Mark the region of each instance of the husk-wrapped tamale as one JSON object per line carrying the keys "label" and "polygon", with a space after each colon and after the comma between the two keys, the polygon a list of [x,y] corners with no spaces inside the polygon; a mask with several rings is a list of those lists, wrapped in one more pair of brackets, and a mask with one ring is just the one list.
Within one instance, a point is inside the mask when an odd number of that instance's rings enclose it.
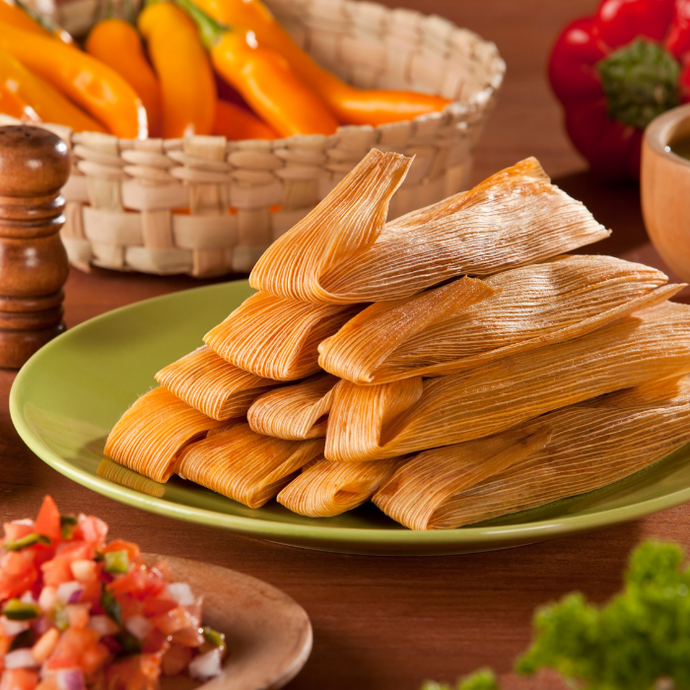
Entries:
{"label": "husk-wrapped tamale", "polygon": [[235,366],[259,376],[280,381],[288,381],[300,379],[320,371],[318,364],[318,344],[336,331],[362,308],[361,306],[317,305],[279,298],[260,292],[248,298],[220,324],[212,329],[204,338],[204,342],[218,355]]}
{"label": "husk-wrapped tamale", "polygon": [[[553,185],[535,158],[527,159],[494,175],[476,187],[380,226],[381,210],[407,168],[404,157],[372,151],[310,214],[273,244],[258,261],[250,276],[251,286],[279,296],[311,302],[338,304],[397,300],[417,293],[426,288],[462,274],[483,276],[549,258],[607,237],[608,233],[583,206]],[[371,181],[378,178],[379,190]]]}
{"label": "husk-wrapped tamale", "polygon": [[[654,378],[659,379],[690,371],[690,306],[666,302],[608,324],[597,330],[572,340],[518,353],[457,374],[423,380],[418,377],[379,386],[359,386],[343,381],[337,387],[329,416],[325,454],[326,458],[335,461],[362,461],[397,456],[420,450],[472,440],[504,430],[549,411],[610,392],[637,385]],[[418,394],[409,397],[406,407],[401,399],[391,400],[393,387],[403,384],[414,386]],[[393,405],[395,413],[389,411],[386,405]]]}
{"label": "husk-wrapped tamale", "polygon": [[174,466],[180,453],[188,444],[205,436],[209,430],[223,426],[224,422],[214,420],[188,405],[163,387],[158,387],[141,396],[128,409],[112,429],[107,439],[104,452],[111,459],[158,482],[166,482],[174,472]]}
{"label": "husk-wrapped tamale", "polygon": [[404,460],[399,458],[359,463],[337,463],[320,458],[305,468],[278,494],[277,501],[295,513],[310,517],[332,517],[355,508],[371,498],[377,489],[389,479]]}
{"label": "husk-wrapped tamale", "polygon": [[607,322],[669,298],[684,286],[664,286],[666,275],[652,268],[606,256],[574,256],[558,257],[546,262],[517,268],[489,277],[484,281],[465,277],[438,288],[395,302],[373,304],[352,318],[336,334],[319,344],[319,365],[333,374],[361,385],[390,382],[417,375],[432,376],[455,373],[516,352],[574,338],[597,328]]}
{"label": "husk-wrapped tamale", "polygon": [[[412,529],[448,529],[543,505],[559,499],[587,492],[622,479],[660,460],[690,441],[690,377],[683,377],[617,392],[555,411],[502,433],[478,440],[423,452],[401,467],[373,497],[374,503],[391,517]],[[543,440],[532,448],[516,448],[513,442],[516,436]]]}
{"label": "husk-wrapped tamale", "polygon": [[334,386],[339,382],[337,378],[328,374],[317,374],[299,383],[270,391],[256,399],[247,412],[247,421],[254,432],[270,436],[290,440],[300,440],[326,436],[327,416],[330,409]]}
{"label": "husk-wrapped tamale", "polygon": [[323,439],[303,441],[288,441],[260,435],[252,431],[247,424],[240,424],[228,430],[221,431],[189,446],[181,456],[175,470],[181,476],[235,500],[251,508],[258,508],[279,492],[301,468],[323,452]]}
{"label": "husk-wrapped tamale", "polygon": [[155,377],[158,382],[189,405],[216,420],[225,420],[245,414],[249,407],[260,394],[277,385],[275,381],[254,375],[230,364],[205,345],[169,365],[157,373]]}

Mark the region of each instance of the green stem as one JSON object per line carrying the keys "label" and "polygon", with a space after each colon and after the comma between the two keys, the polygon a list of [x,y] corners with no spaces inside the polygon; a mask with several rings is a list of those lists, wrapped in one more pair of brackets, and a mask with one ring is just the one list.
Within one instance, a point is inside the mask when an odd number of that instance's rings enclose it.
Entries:
{"label": "green stem", "polygon": [[191,0],[174,0],[174,2],[186,12],[195,23],[199,31],[201,40],[205,47],[209,50],[219,43],[223,34],[232,28],[221,24],[215,20],[202,10]]}

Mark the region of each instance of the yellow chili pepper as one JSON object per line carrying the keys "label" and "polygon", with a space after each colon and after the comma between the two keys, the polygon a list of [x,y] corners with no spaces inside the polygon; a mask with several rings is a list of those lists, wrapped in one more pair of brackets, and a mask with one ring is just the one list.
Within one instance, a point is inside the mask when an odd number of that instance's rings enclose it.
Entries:
{"label": "yellow chili pepper", "polygon": [[303,50],[297,45],[287,32],[281,27],[261,0],[193,0],[202,10],[223,24],[245,27],[254,31],[259,45],[276,51],[282,55],[303,81],[311,87],[328,105],[339,121],[345,124],[365,124],[376,125],[410,119],[425,113],[441,110],[450,101],[441,97],[409,91],[374,89],[360,89],[347,84],[320,66]]}
{"label": "yellow chili pepper", "polygon": [[89,34],[85,46],[87,52],[119,73],[134,89],[142,101],[147,112],[149,135],[154,137],[161,136],[162,129],[161,118],[161,99],[160,86],[153,71],[144,54],[138,32],[134,26],[122,19],[110,18],[97,23]]}
{"label": "yellow chili pepper", "polygon": [[200,42],[195,26],[184,12],[169,2],[155,2],[145,8],[138,18],[138,27],[144,37],[160,83],[162,99],[162,129],[164,138],[174,138],[195,134],[210,134],[213,126],[216,103],[216,89],[212,69],[205,51]]}
{"label": "yellow chili pepper", "polygon": [[202,41],[209,50],[212,63],[217,72],[236,89],[255,112],[282,137],[310,134],[331,134],[337,129],[338,123],[326,105],[307,85],[302,82],[284,58],[276,52],[259,46],[252,31],[221,26],[198,8],[191,0],[175,0],[191,16],[199,28]]}
{"label": "yellow chili pepper", "polygon": [[41,121],[34,109],[18,95],[7,88],[4,84],[0,82],[0,113],[12,116],[28,123],[40,123]]}
{"label": "yellow chili pepper", "polygon": [[47,82],[35,75],[10,54],[0,51],[0,85],[31,106],[42,122],[61,124],[71,127],[75,131],[93,131],[106,132],[105,128],[98,122],[86,114]]}
{"label": "yellow chili pepper", "polygon": [[119,75],[109,67],[92,57],[49,38],[15,28],[0,24],[0,51],[8,52],[20,61],[23,65],[54,86],[65,95],[82,107],[93,117],[103,123],[111,133],[123,138],[145,138],[147,134],[146,113],[141,101],[132,87]]}
{"label": "yellow chili pepper", "polygon": [[254,139],[276,139],[279,135],[253,114],[242,108],[232,103],[219,100],[216,106],[213,134],[222,135],[231,140]]}
{"label": "yellow chili pepper", "polygon": [[22,4],[16,3],[11,0],[0,0],[0,22],[11,26],[38,34],[43,36],[56,38],[69,46],[75,44],[69,33],[60,27],[49,21],[50,29],[45,26],[35,18],[29,9]]}

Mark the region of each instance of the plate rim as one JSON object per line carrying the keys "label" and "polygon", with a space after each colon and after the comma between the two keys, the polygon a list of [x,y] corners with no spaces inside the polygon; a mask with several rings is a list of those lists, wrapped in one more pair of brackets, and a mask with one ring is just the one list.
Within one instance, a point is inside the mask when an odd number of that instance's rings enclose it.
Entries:
{"label": "plate rim", "polygon": [[[470,526],[449,530],[416,531],[405,529],[394,530],[371,527],[335,527],[281,522],[229,514],[171,502],[162,498],[153,497],[86,473],[52,450],[34,434],[20,409],[19,401],[23,380],[31,376],[35,367],[56,348],[62,347],[64,343],[99,324],[120,315],[184,296],[247,286],[248,280],[237,280],[182,290],[146,299],[111,310],[87,320],[68,330],[45,345],[30,358],[18,372],[10,390],[9,406],[12,423],[25,444],[44,462],[71,480],[100,494],[145,511],[194,523],[226,529],[242,535],[272,541],[282,539],[298,539],[301,546],[314,542],[313,548],[323,548],[317,544],[324,542],[339,546],[358,543],[365,547],[377,546],[411,548],[417,547],[434,548],[470,547],[493,542],[505,544],[507,539],[524,545],[532,537],[537,541],[631,521],[690,501],[690,486],[664,495],[637,502],[629,506],[622,506],[580,515],[567,515],[557,518],[505,525],[476,527]],[[336,550],[345,553],[362,553],[341,548]]]}

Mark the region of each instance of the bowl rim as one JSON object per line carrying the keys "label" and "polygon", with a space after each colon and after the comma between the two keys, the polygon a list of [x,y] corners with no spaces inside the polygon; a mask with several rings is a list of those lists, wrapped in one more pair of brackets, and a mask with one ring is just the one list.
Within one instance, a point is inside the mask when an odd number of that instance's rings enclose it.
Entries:
{"label": "bowl rim", "polygon": [[671,109],[654,118],[646,128],[644,134],[644,140],[646,145],[657,154],[678,165],[689,166],[690,160],[681,156],[670,149],[669,143],[681,132],[690,137],[690,102]]}

